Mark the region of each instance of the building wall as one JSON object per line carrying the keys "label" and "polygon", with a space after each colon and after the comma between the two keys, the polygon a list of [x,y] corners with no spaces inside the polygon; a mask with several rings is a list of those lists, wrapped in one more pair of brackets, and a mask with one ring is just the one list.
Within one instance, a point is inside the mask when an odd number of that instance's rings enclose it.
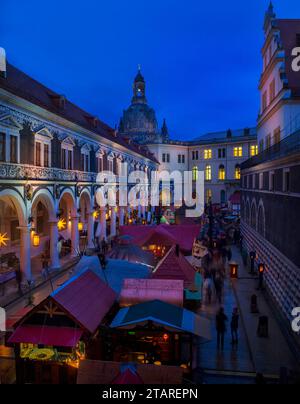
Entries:
{"label": "building wall", "polygon": [[[213,142],[208,140],[197,143],[189,143],[178,145],[173,143],[163,144],[156,144],[147,146],[160,162],[159,171],[179,171],[183,173],[185,171],[192,171],[196,166],[199,171],[205,172],[207,165],[211,166],[211,180],[205,181],[205,199],[207,202],[207,196],[211,193],[213,203],[218,204],[223,203],[227,203],[232,194],[236,191],[240,189],[240,182],[235,176],[235,172],[236,166],[240,166],[245,160],[249,159],[251,146],[257,146],[256,136],[250,138],[224,138]],[[219,180],[219,169],[222,164],[225,169],[225,180]],[[242,157],[234,157],[234,148],[242,146]],[[185,155],[185,164],[179,164],[178,162],[178,155]],[[163,162],[163,155],[170,155],[170,162]],[[205,151],[211,150],[211,158],[205,159]],[[225,157],[221,156],[219,159],[219,149],[225,149]],[[198,152],[198,159],[193,158],[193,152]]]}

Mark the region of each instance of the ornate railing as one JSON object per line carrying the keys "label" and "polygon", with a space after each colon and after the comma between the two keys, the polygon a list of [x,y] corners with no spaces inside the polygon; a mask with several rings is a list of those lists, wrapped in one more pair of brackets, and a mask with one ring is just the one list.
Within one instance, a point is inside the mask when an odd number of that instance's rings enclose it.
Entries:
{"label": "ornate railing", "polygon": [[275,160],[284,157],[300,152],[300,129],[298,131],[287,137],[280,142],[274,145],[248,160],[244,162],[241,166],[242,170],[247,169],[266,162]]}
{"label": "ornate railing", "polygon": [[76,171],[72,171],[54,168],[50,168],[40,167],[28,165],[12,164],[8,163],[0,163],[0,179],[23,180],[39,180],[54,181],[77,182],[96,182],[97,173],[91,173]]}

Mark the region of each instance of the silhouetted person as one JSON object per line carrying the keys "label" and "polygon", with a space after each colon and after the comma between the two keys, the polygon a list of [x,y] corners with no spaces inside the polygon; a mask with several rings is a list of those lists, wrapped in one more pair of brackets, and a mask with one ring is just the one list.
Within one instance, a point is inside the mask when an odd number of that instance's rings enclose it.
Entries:
{"label": "silhouetted person", "polygon": [[238,343],[238,338],[239,320],[239,315],[238,310],[236,307],[233,311],[232,315],[231,324],[232,346],[233,345],[237,345]]}
{"label": "silhouetted person", "polygon": [[216,316],[216,323],[217,337],[217,341],[218,349],[224,349],[224,341],[226,330],[226,322],[228,321],[228,317],[226,316],[224,312],[224,308],[220,308],[220,309]]}
{"label": "silhouetted person", "polygon": [[19,267],[17,268],[16,268],[15,272],[15,276],[18,289],[18,292],[21,297],[23,295],[22,288],[22,284],[23,276],[22,272]]}
{"label": "silhouetted person", "polygon": [[216,296],[219,303],[220,304],[222,303],[223,287],[223,281],[220,275],[218,274],[216,274],[214,282],[216,292]]}

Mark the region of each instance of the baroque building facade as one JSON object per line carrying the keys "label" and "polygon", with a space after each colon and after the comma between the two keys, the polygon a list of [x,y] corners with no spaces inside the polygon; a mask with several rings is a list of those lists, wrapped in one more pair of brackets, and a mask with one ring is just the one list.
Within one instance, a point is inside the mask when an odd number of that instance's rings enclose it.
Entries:
{"label": "baroque building facade", "polygon": [[242,163],[258,153],[256,128],[247,128],[239,130],[231,130],[203,135],[196,139],[188,141],[171,140],[165,119],[159,131],[155,111],[148,105],[146,95],[146,83],[140,69],[133,83],[133,96],[131,106],[124,112],[119,125],[119,134],[129,139],[133,139],[136,143],[147,146],[150,152],[152,152],[159,163],[159,172],[166,171],[170,172],[179,171],[192,171],[195,179],[199,171],[203,171],[205,180],[205,202],[211,200],[215,204],[227,204],[233,194],[240,189],[240,168]]}
{"label": "baroque building facade", "polygon": [[[0,246],[2,261],[5,254],[15,252],[26,280],[33,281],[32,263],[35,258],[46,252],[49,256],[51,269],[58,269],[61,265],[61,256],[58,247],[60,240],[70,240],[71,255],[77,255],[82,231],[86,234],[88,248],[93,248],[95,235],[100,238],[116,235],[117,222],[120,226],[132,213],[132,207],[99,208],[94,197],[98,187],[96,180],[97,174],[106,170],[118,175],[121,163],[127,162],[129,172],[138,169],[144,171],[150,180],[152,171],[156,170],[158,165],[154,156],[145,148],[125,138],[95,117],[79,108],[64,97],[43,86],[7,62],[6,72],[0,76],[0,234],[6,239]],[[137,214],[145,217],[147,208],[139,206]],[[35,246],[36,235],[40,239],[39,245]]]}
{"label": "baroque building facade", "polygon": [[289,322],[292,318],[292,309],[300,306],[300,238],[299,234],[300,212],[300,72],[295,72],[292,67],[293,60],[292,55],[293,49],[300,46],[300,20],[293,20],[277,19],[271,3],[265,17],[264,27],[265,41],[262,49],[263,69],[260,80],[259,87],[261,98],[261,107],[259,112],[257,129],[259,149],[259,154],[242,165],[242,218],[241,223],[246,249],[250,251],[255,251],[257,255],[257,263],[265,264],[265,278],[267,287],[274,301]]}

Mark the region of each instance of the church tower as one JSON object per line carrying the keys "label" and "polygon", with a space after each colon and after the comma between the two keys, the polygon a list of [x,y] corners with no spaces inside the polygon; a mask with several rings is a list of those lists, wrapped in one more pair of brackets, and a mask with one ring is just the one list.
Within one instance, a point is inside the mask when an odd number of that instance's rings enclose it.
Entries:
{"label": "church tower", "polygon": [[133,93],[132,104],[147,104],[146,93],[145,95],[146,89],[146,84],[144,78],[141,73],[141,69],[139,65],[139,69],[134,81],[133,88]]}

